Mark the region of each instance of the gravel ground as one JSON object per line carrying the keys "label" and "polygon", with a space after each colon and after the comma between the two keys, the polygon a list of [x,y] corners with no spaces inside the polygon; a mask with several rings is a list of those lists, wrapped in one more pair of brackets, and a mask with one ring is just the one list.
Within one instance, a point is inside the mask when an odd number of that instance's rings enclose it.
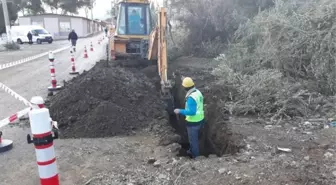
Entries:
{"label": "gravel ground", "polygon": [[[168,120],[153,120],[147,128],[136,132],[134,136],[93,139],[62,139],[55,141],[58,165],[62,184],[67,185],[122,185],[151,184],[210,185],[214,184],[237,185],[249,184],[274,185],[326,185],[335,184],[336,178],[336,132],[335,128],[326,128],[325,119],[315,120],[303,119],[283,120],[276,125],[271,125],[268,121],[250,117],[232,117],[228,120],[224,120],[225,115],[219,115],[216,123],[209,127],[212,133],[209,137],[213,139],[226,128],[231,130],[226,134],[230,138],[217,147],[224,146],[231,141],[239,141],[238,143],[243,145],[236,153],[224,152],[224,156],[211,155],[207,158],[202,156],[194,160],[183,157],[175,157],[180,150],[181,146],[174,142],[173,129],[168,125]],[[0,175],[1,185],[37,185],[38,178],[33,146],[25,144],[25,135],[30,131],[22,122],[19,127],[4,127],[5,138],[12,138],[15,142],[15,147],[12,151],[0,155],[0,168],[5,170]],[[214,80],[209,75],[210,61],[203,59],[184,58],[175,64],[171,64],[170,70],[176,70],[183,75],[187,75],[195,78],[197,84],[210,100],[207,106],[211,107],[219,94],[211,94],[213,87],[210,83]],[[289,148],[291,151],[283,151],[276,148]],[[38,83],[27,80],[30,86]],[[237,135],[242,137],[231,137]],[[220,134],[218,138],[223,138]],[[29,87],[27,91],[31,92]]]}

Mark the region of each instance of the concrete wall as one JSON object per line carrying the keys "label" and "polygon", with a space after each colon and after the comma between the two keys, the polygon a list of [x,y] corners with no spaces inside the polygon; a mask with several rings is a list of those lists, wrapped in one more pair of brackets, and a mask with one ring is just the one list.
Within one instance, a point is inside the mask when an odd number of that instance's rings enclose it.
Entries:
{"label": "concrete wall", "polygon": [[83,22],[82,31],[83,29],[83,34],[86,35],[89,33],[88,30],[88,26],[89,26],[87,21],[84,20]]}
{"label": "concrete wall", "polygon": [[22,25],[31,25],[31,19],[28,17],[23,17],[19,19],[19,24]]}
{"label": "concrete wall", "polygon": [[85,20],[77,18],[71,18],[71,27],[73,30],[74,28],[76,32],[79,37],[80,37],[87,35],[83,33],[83,31],[82,26],[83,28],[83,23]]}
{"label": "concrete wall", "polygon": [[67,39],[69,32],[74,28],[79,37],[85,37],[89,35],[98,31],[101,31],[100,24],[94,21],[92,25],[92,21],[84,18],[78,17],[59,15],[47,14],[45,15],[39,15],[27,17],[19,17],[19,25],[39,25],[43,27],[54,36],[54,39]]}
{"label": "concrete wall", "polygon": [[59,30],[59,24],[57,24],[58,22],[58,18],[48,18],[50,17],[46,18],[48,17],[44,18],[44,25],[48,32],[54,36],[54,37],[58,36]]}

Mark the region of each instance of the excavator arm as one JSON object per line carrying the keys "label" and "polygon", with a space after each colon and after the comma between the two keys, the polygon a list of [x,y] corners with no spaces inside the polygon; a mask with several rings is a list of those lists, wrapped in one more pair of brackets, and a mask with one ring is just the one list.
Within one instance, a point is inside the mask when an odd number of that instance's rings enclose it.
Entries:
{"label": "excavator arm", "polygon": [[152,32],[149,37],[148,59],[149,60],[153,60],[157,59],[158,72],[161,80],[161,92],[165,95],[169,95],[171,87],[172,87],[171,83],[168,79],[167,68],[168,70],[167,55],[167,41],[166,37],[167,23],[167,12],[166,8],[161,7],[159,11],[157,17],[157,26]]}

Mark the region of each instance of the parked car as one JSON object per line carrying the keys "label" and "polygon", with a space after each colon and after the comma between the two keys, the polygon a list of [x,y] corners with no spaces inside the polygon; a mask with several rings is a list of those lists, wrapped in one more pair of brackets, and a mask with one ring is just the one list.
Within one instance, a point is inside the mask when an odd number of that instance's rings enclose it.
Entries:
{"label": "parked car", "polygon": [[28,32],[31,32],[33,37],[32,36],[32,41],[35,43],[41,44],[44,42],[52,43],[53,41],[53,37],[47,30],[40,26],[26,25],[18,26],[12,26],[11,29],[11,34],[13,42],[16,42],[20,44],[26,43],[30,42],[29,41],[27,36]]}

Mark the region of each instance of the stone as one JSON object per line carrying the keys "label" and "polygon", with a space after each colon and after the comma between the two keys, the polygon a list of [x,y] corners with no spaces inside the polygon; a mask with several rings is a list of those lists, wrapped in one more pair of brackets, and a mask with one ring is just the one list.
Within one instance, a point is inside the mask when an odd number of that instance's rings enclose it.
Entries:
{"label": "stone", "polygon": [[226,172],[226,169],[224,168],[220,168],[218,171],[219,174],[222,174]]}
{"label": "stone", "polygon": [[168,145],[167,148],[169,151],[175,153],[173,152],[177,152],[181,149],[181,145],[177,143],[175,143]]}
{"label": "stone", "polygon": [[161,166],[161,162],[159,161],[155,161],[153,165],[155,166],[153,167],[157,167]]}
{"label": "stone", "polygon": [[168,179],[167,175],[161,174],[159,176],[160,179]]}
{"label": "stone", "polygon": [[336,171],[333,171],[332,173],[334,176],[335,178],[336,176]]}
{"label": "stone", "polygon": [[252,142],[256,142],[257,140],[258,139],[254,136],[248,136],[247,139],[248,140]]}
{"label": "stone", "polygon": [[304,126],[308,127],[312,127],[312,123],[311,123],[307,121],[305,123],[304,121]]}
{"label": "stone", "polygon": [[297,162],[293,161],[291,163],[291,167],[296,168],[300,167],[299,166]]}
{"label": "stone", "polygon": [[326,152],[324,155],[324,157],[329,158],[333,156],[333,154],[329,152]]}
{"label": "stone", "polygon": [[180,161],[176,159],[174,157],[172,160],[172,165],[174,165],[178,163]]}
{"label": "stone", "polygon": [[304,160],[309,161],[310,157],[309,156],[305,156],[304,159]]}
{"label": "stone", "polygon": [[181,136],[177,134],[173,134],[175,135],[171,135],[168,137],[169,141],[170,139],[172,143],[173,142],[177,143],[181,141]]}
{"label": "stone", "polygon": [[292,150],[288,148],[283,148],[277,147],[277,151],[280,152],[288,152],[286,153],[292,152]]}
{"label": "stone", "polygon": [[326,151],[331,152],[335,152],[335,150],[331,148],[330,148]]}
{"label": "stone", "polygon": [[147,163],[150,164],[154,164],[156,161],[156,159],[152,157],[148,159]]}

